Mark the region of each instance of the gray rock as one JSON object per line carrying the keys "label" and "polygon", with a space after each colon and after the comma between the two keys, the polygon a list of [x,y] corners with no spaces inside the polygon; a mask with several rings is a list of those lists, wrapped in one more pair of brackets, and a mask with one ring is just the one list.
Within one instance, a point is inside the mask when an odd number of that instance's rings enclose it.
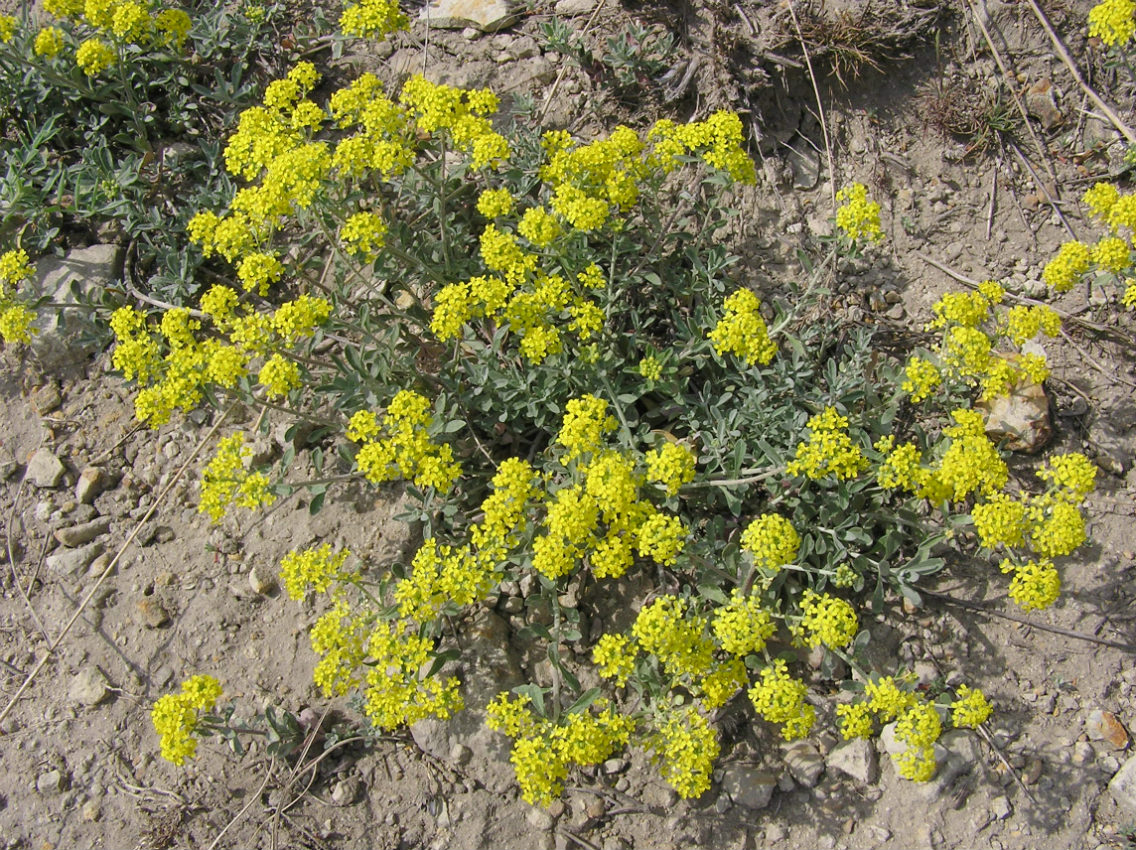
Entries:
{"label": "gray rock", "polygon": [[[514,778],[508,760],[512,744],[507,736],[488,729],[485,724],[485,707],[499,692],[508,690],[524,681],[520,666],[512,652],[509,640],[509,627],[501,617],[484,609],[479,609],[471,633],[460,660],[463,668],[460,672],[465,709],[446,721],[431,719],[419,721],[410,728],[416,744],[424,751],[442,760],[446,760],[456,744],[461,743],[473,753],[466,771],[493,793],[500,793],[513,786]],[[450,664],[437,675],[448,676],[456,672]]]}
{"label": "gray rock", "polygon": [[934,799],[944,794],[959,776],[974,769],[982,756],[975,735],[967,730],[953,730],[942,735],[935,746],[935,756],[938,763],[937,773],[932,779],[921,786],[921,792],[927,799]]}
{"label": "gray rock", "polygon": [[35,486],[42,489],[54,489],[59,487],[66,470],[62,462],[48,449],[41,447],[35,451],[29,460],[25,474],[25,478]]}
{"label": "gray rock", "polygon": [[1109,792],[1120,807],[1125,810],[1128,816],[1136,816],[1136,756],[1130,756],[1111,779],[1108,785]]}
{"label": "gray rock", "polygon": [[990,808],[991,816],[998,820],[1004,820],[1013,812],[1010,804],[1008,798],[1003,795],[995,798],[990,801]]}
{"label": "gray rock", "polygon": [[[121,248],[111,244],[101,244],[70,251],[61,258],[52,256],[41,258],[36,264],[36,275],[32,287],[56,305],[79,305],[94,300],[100,292],[113,284],[119,277]],[[89,311],[81,309],[43,311],[36,323],[39,333],[33,337],[32,347],[41,361],[48,369],[63,368],[82,362],[95,350],[90,345],[82,346],[77,343],[77,336],[89,319]]]}
{"label": "gray rock", "polygon": [[788,832],[780,824],[774,823],[767,827],[765,831],[764,838],[765,842],[769,844],[774,844],[784,839],[788,836]]}
{"label": "gray rock", "polygon": [[58,794],[65,789],[65,781],[61,770],[54,769],[40,774],[36,779],[36,788],[39,793],[46,796]]}
{"label": "gray rock", "polygon": [[53,535],[60,543],[69,548],[76,548],[84,545],[109,531],[111,521],[109,517],[100,517],[93,520],[73,526],[56,530]]}
{"label": "gray rock", "polygon": [[496,32],[516,22],[519,16],[515,7],[506,0],[436,0],[421,10],[419,19],[433,27],[448,29],[461,29],[472,26],[483,32]]}
{"label": "gray rock", "polygon": [[777,784],[777,776],[771,772],[739,764],[731,764],[724,768],[721,783],[723,792],[728,794],[734,804],[752,810],[766,809],[770,802]]}
{"label": "gray rock", "polygon": [[526,821],[532,828],[538,831],[544,832],[552,829],[555,823],[555,820],[552,814],[544,808],[539,806],[532,806],[526,814]]}
{"label": "gray rock", "polygon": [[66,575],[75,575],[87,569],[96,558],[104,552],[104,544],[98,540],[85,546],[73,549],[66,549],[49,556],[45,560],[46,566],[55,573]]}
{"label": "gray rock", "polygon": [[1109,473],[1118,476],[1123,476],[1128,469],[1132,468],[1133,454],[1131,444],[1119,428],[1109,421],[1098,420],[1091,426],[1088,437],[1096,452],[1095,462]]}
{"label": "gray rock", "polygon": [[90,505],[97,496],[112,486],[112,479],[102,467],[89,466],[82,470],[77,481],[75,492],[75,499],[81,504]]}
{"label": "gray rock", "polygon": [[170,622],[169,614],[160,601],[155,596],[146,596],[137,601],[135,610],[139,621],[146,628],[154,629],[161,628]]}
{"label": "gray rock", "polygon": [[878,778],[879,770],[877,753],[871,742],[861,737],[839,744],[829,754],[826,761],[827,769],[842,773],[865,785],[873,784]]}
{"label": "gray rock", "polygon": [[73,702],[86,706],[95,706],[104,701],[110,694],[110,686],[106,677],[98,667],[93,665],[82,667],[72,680],[69,690],[69,696]]}
{"label": "gray rock", "polygon": [[814,745],[807,741],[801,740],[787,745],[784,750],[784,760],[790,774],[802,787],[811,788],[816,785],[825,767],[824,759]]}

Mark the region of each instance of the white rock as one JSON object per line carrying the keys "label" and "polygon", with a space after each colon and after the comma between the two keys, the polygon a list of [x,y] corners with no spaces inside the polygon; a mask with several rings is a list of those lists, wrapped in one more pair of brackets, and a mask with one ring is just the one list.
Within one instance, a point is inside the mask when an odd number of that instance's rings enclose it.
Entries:
{"label": "white rock", "polygon": [[827,768],[842,773],[865,785],[872,784],[878,779],[878,759],[875,749],[868,739],[856,738],[837,745],[829,754],[827,760]]}
{"label": "white rock", "polygon": [[519,16],[514,6],[506,0],[436,0],[421,11],[419,19],[433,27],[448,29],[463,29],[472,25],[483,32],[495,32],[515,23]]}
{"label": "white rock", "polygon": [[59,487],[66,470],[62,462],[48,449],[41,447],[35,451],[29,460],[25,474],[25,478],[35,486],[42,489],[54,489]]}
{"label": "white rock", "polygon": [[277,581],[275,575],[262,565],[258,564],[253,566],[249,573],[249,585],[254,592],[261,595],[270,595],[277,587]]}

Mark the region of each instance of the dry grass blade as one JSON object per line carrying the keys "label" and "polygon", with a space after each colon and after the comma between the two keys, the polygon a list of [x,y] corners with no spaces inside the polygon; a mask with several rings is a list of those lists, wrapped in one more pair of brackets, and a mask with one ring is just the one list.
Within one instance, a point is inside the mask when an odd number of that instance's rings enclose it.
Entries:
{"label": "dry grass blade", "polygon": [[825,149],[829,170],[829,183],[832,206],[836,208],[836,176],[828,128],[823,105],[816,76],[811,61],[808,49],[805,43],[794,6],[793,0],[788,0],[788,8],[802,48],[818,109],[818,119],[821,126],[825,144]]}

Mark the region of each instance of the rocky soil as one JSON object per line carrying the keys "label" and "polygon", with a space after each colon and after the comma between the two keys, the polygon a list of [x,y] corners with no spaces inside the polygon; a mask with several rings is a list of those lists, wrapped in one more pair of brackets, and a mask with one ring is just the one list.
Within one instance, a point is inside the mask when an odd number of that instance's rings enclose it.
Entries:
{"label": "rocky soil", "polygon": [[[937,778],[922,786],[898,779],[885,741],[841,743],[830,731],[787,746],[760,724],[723,724],[723,755],[712,790],[696,801],[680,801],[640,754],[610,760],[548,809],[530,807],[518,798],[504,741],[464,719],[416,726],[413,734],[343,743],[310,769],[267,756],[260,742],[239,759],[213,740],[183,769],[162,761],[148,716],[153,701],[193,673],[215,674],[246,715],[271,706],[340,736],[358,717],[348,703],[324,703],[313,690],[307,630],[321,610],[292,602],[276,586],[277,563],[285,552],[320,540],[347,546],[376,565],[397,561],[412,542],[395,487],[361,491],[312,515],[303,496],[213,527],[196,510],[197,477],[213,422],[206,414],[153,431],[135,426],[131,390],[110,372],[108,353],[78,323],[45,325],[34,350],[5,349],[0,377],[0,508],[4,530],[0,584],[0,706],[14,702],[0,723],[0,843],[5,847],[651,847],[1126,847],[1136,820],[1136,762],[1127,730],[1136,719],[1133,520],[1136,506],[1136,374],[1131,317],[1083,288],[1059,305],[1079,318],[1047,351],[1054,369],[1041,410],[1051,418],[1046,450],[1085,451],[1102,468],[1089,503],[1091,542],[1063,567],[1065,594],[1053,609],[1021,616],[988,572],[949,571],[921,609],[896,605],[872,627],[877,641],[924,680],[967,681],[984,689],[997,706],[990,734],[948,733]],[[760,183],[746,198],[745,274],[763,284],[802,275],[795,252],[828,231],[833,187],[860,179],[884,205],[885,248],[840,270],[838,284],[846,320],[880,325],[898,338],[918,330],[955,277],[1000,279],[1013,293],[1044,297],[1039,270],[1069,234],[1094,239],[1078,197],[1094,181],[1127,174],[1118,132],[1087,100],[1026,2],[829,4],[829,14],[872,4],[889,17],[876,68],[838,65],[832,48],[813,41],[824,121],[784,4],[661,5],[539,0],[492,33],[417,23],[408,35],[341,60],[395,77],[423,67],[436,81],[491,86],[516,101],[530,96],[548,127],[567,127],[586,138],[623,121],[697,117],[720,105],[742,110],[750,123]],[[556,13],[598,49],[633,23],[677,35],[669,67],[629,89],[548,49],[540,28]],[[509,638],[526,616],[521,585],[504,588],[478,612],[465,678],[472,702],[529,673],[536,662]],[[1131,81],[1104,67],[1083,33],[1089,3],[1053,0],[1044,9],[1090,84],[1131,122]],[[968,91],[998,93],[1008,110],[1026,109],[1011,142],[940,134],[943,100]],[[97,286],[121,273],[117,247],[92,245],[38,266],[43,289]],[[267,417],[255,451],[266,458],[286,448],[288,422]],[[824,718],[838,692],[818,688],[810,695]]]}

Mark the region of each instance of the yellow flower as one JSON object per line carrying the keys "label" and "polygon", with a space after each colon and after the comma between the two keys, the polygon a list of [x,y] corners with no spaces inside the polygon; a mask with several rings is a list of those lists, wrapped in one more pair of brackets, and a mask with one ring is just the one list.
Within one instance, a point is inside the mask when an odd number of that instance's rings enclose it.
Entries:
{"label": "yellow flower", "polygon": [[760,301],[752,291],[743,289],[737,291],[724,300],[725,315],[708,335],[718,355],[733,354],[743,359],[751,366],[756,364],[767,365],[776,354],[777,346],[770,338],[766,324],[759,311]]}
{"label": "yellow flower", "polygon": [[1091,248],[1091,259],[1098,267],[1115,274],[1120,274],[1131,266],[1131,253],[1128,243],[1119,237],[1103,237]]}
{"label": "yellow flower", "polygon": [[400,10],[397,0],[360,0],[356,3],[346,3],[340,17],[340,26],[344,34],[349,36],[381,38],[395,31],[409,29],[409,18]]}
{"label": "yellow flower", "polygon": [[95,76],[115,64],[117,60],[116,54],[111,48],[98,38],[89,38],[81,43],[76,52],[76,64],[89,77]]}
{"label": "yellow flower", "polygon": [[32,325],[36,317],[35,313],[22,304],[5,307],[0,313],[0,336],[6,343],[30,343],[32,335],[39,332]]}
{"label": "yellow flower", "polygon": [[1002,573],[1015,572],[1009,590],[1010,597],[1025,611],[1047,608],[1055,602],[1060,594],[1061,583],[1059,574],[1052,562],[1047,559],[1032,561],[1019,565],[1007,559],[1000,564]]}
{"label": "yellow flower", "polygon": [[971,688],[965,684],[960,686],[957,692],[957,699],[951,703],[952,717],[952,723],[957,728],[977,728],[989,718],[993,710],[991,705],[981,690]]}
{"label": "yellow flower", "polygon": [[848,433],[848,419],[838,414],[835,408],[827,407],[819,414],[815,415],[808,420],[807,426],[811,433],[808,442],[797,443],[796,458],[787,465],[786,472],[791,475],[804,475],[813,480],[820,480],[832,474],[839,480],[852,479],[867,466],[867,462],[858,446],[854,444]]}
{"label": "yellow flower", "polygon": [[1063,244],[1058,253],[1043,269],[1043,280],[1057,292],[1063,292],[1071,290],[1089,268],[1091,261],[1091,252],[1088,246],[1078,241],[1071,241]]}
{"label": "yellow flower", "polygon": [[1088,16],[1090,36],[1099,38],[1108,47],[1123,47],[1131,40],[1136,31],[1136,2],[1132,0],[1104,0],[1091,9]]}
{"label": "yellow flower", "polygon": [[340,238],[348,253],[359,258],[365,262],[370,262],[377,258],[384,243],[387,226],[380,216],[371,212],[360,212],[348,217],[341,230]]}
{"label": "yellow flower", "polygon": [[63,31],[57,27],[45,27],[39,31],[34,42],[34,51],[37,56],[54,57],[63,49],[65,42]]}
{"label": "yellow flower", "polygon": [[908,362],[906,368],[906,380],[902,383],[901,388],[904,392],[911,394],[911,400],[916,403],[924,400],[929,397],[942,380],[938,367],[930,360],[914,355]]}
{"label": "yellow flower", "polygon": [[599,673],[602,677],[612,679],[618,687],[623,687],[634,670],[637,651],[636,645],[624,635],[610,634],[601,635],[593,649],[592,656],[593,663],[599,668]]}
{"label": "yellow flower", "polygon": [[34,273],[34,269],[26,252],[22,249],[15,249],[6,252],[0,256],[0,281],[14,287],[20,283],[31,278]]}
{"label": "yellow flower", "polygon": [[796,560],[801,540],[789,520],[777,514],[765,514],[753,520],[742,534],[741,542],[742,548],[753,556],[755,566],[775,570]]}
{"label": "yellow flower", "polygon": [[16,17],[9,15],[0,15],[0,43],[6,43],[12,40],[15,34],[18,23]]}
{"label": "yellow flower", "polygon": [[852,606],[845,601],[827,594],[817,594],[810,590],[806,590],[801,603],[802,618],[800,626],[804,633],[804,642],[807,646],[816,647],[822,644],[830,648],[838,649],[846,646],[852,642],[858,630],[858,619]]}
{"label": "yellow flower", "polygon": [[648,739],[647,746],[660,766],[661,775],[683,799],[699,798],[710,787],[712,769],[720,751],[717,735],[703,716],[692,710],[669,712],[661,721],[656,723],[656,733]]}
{"label": "yellow flower", "polygon": [[568,451],[560,460],[564,465],[568,465],[572,460],[585,454],[597,451],[601,446],[605,435],[615,430],[617,426],[615,418],[608,413],[607,401],[590,395],[585,396],[568,401],[561,429],[556,438],[556,442]]}
{"label": "yellow flower", "polygon": [[267,398],[282,398],[301,385],[302,379],[298,365],[294,362],[286,359],[281,354],[274,354],[263,364],[258,375],[258,380],[265,387]]}
{"label": "yellow flower", "polygon": [[785,740],[793,740],[805,737],[811,729],[815,721],[815,708],[805,701],[807,690],[805,683],[792,678],[788,673],[787,663],[782,659],[778,659],[762,670],[761,680],[752,687],[748,694],[756,712],[769,722],[782,723],[782,735]]}
{"label": "yellow flower", "polygon": [[1093,187],[1086,191],[1082,199],[1090,208],[1091,214],[1096,218],[1102,221],[1106,221],[1113,207],[1119,199],[1119,192],[1114,185],[1098,181]]}
{"label": "yellow flower", "polygon": [[660,485],[669,497],[677,495],[682,486],[693,481],[695,474],[696,457],[690,449],[679,443],[665,442],[661,449],[648,451],[645,457],[647,468],[647,479]]}
{"label": "yellow flower", "polygon": [[769,611],[757,595],[743,596],[738,589],[732,593],[730,602],[716,610],[712,622],[712,629],[722,649],[733,655],[742,656],[752,653],[760,652],[765,646],[766,642],[776,631],[776,626]]}
{"label": "yellow flower", "polygon": [[343,571],[343,565],[351,553],[346,548],[335,553],[330,545],[325,543],[318,547],[310,548],[304,551],[291,551],[283,559],[280,566],[285,588],[292,599],[297,600],[303,599],[309,586],[317,593],[325,593],[333,581],[351,580],[357,577],[357,573]]}
{"label": "yellow flower", "polygon": [[152,722],[161,739],[161,755],[175,765],[181,765],[196,754],[197,741],[193,736],[199,724],[199,713],[211,711],[223,693],[220,685],[215,678],[205,675],[196,675],[185,681],[180,694],[168,694],[158,699],[151,713]]}
{"label": "yellow flower", "polygon": [[860,183],[853,183],[837,192],[836,200],[841,203],[836,212],[836,224],[852,241],[864,238],[870,241],[877,241],[883,238],[880,222],[880,206],[878,202],[868,200],[866,187]]}

